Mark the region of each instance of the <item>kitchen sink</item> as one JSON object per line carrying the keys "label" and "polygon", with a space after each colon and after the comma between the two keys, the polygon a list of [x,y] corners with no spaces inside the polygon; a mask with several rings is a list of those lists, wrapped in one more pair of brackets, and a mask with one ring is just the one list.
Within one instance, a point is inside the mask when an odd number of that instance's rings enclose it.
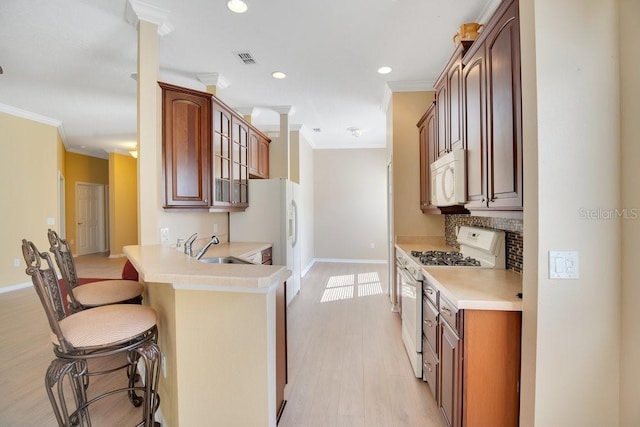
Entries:
{"label": "kitchen sink", "polygon": [[252,264],[249,261],[238,258],[231,256],[223,257],[203,258],[199,259],[199,261],[204,263],[219,264]]}

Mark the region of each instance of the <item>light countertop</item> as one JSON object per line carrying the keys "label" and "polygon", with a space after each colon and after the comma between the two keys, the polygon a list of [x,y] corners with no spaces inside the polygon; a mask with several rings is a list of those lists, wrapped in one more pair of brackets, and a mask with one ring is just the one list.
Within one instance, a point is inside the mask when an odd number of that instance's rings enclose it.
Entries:
{"label": "light countertop", "polygon": [[[522,275],[509,270],[461,267],[435,267],[422,267],[427,281],[438,289],[443,297],[460,309],[522,311],[522,300],[516,295],[522,291]],[[443,238],[435,237],[433,238],[425,238],[421,241],[406,241],[412,239],[397,239],[396,248],[409,255],[412,250],[424,251],[429,250],[457,250],[447,245]]]}
{"label": "light countertop", "polygon": [[[167,283],[178,289],[207,290],[237,292],[265,292],[287,279],[291,273],[284,266],[247,264],[207,264],[188,256],[171,245],[136,245],[124,247],[124,252],[139,273],[142,280],[148,283]],[[271,243],[244,243],[222,243],[212,246],[205,254],[204,258],[232,256],[240,258],[244,258],[271,246]]]}

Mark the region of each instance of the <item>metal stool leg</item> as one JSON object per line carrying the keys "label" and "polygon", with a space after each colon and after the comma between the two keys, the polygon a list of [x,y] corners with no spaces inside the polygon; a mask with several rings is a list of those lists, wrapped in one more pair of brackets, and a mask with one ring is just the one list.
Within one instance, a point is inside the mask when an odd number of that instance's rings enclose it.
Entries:
{"label": "metal stool leg", "polygon": [[[91,426],[91,423],[86,403],[87,399],[86,391],[84,383],[84,379],[87,372],[87,365],[85,360],[73,360],[60,358],[56,358],[51,363],[45,375],[45,383],[47,391],[57,422],[60,427],[73,426]],[[67,404],[68,397],[65,397],[64,388],[64,379],[66,376],[69,380],[75,406],[75,411],[70,413]],[[52,390],[56,386],[56,393]]]}

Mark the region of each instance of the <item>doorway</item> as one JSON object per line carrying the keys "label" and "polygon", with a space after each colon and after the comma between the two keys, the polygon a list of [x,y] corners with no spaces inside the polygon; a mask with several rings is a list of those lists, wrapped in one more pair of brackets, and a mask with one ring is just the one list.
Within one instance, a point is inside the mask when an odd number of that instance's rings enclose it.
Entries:
{"label": "doorway", "polygon": [[77,243],[76,248],[77,255],[83,255],[106,251],[105,243],[106,239],[105,226],[106,222],[105,201],[105,186],[101,184],[83,183],[76,183],[76,239]]}

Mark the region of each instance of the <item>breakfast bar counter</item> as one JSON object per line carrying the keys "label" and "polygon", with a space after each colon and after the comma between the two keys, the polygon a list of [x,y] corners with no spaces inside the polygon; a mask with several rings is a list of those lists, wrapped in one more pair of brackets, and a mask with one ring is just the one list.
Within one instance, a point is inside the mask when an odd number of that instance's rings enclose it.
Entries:
{"label": "breakfast bar counter", "polygon": [[[140,280],[146,286],[143,303],[156,309],[159,317],[159,346],[163,354],[159,392],[161,404],[157,416],[162,425],[185,427],[200,425],[231,425],[275,427],[277,414],[283,396],[284,386],[277,378],[286,378],[286,323],[285,282],[291,274],[284,266],[245,264],[218,264],[204,263],[168,245],[126,246],[123,251],[138,271]],[[243,258],[272,245],[264,243],[221,243],[210,248],[205,257],[222,257],[233,256]]]}

